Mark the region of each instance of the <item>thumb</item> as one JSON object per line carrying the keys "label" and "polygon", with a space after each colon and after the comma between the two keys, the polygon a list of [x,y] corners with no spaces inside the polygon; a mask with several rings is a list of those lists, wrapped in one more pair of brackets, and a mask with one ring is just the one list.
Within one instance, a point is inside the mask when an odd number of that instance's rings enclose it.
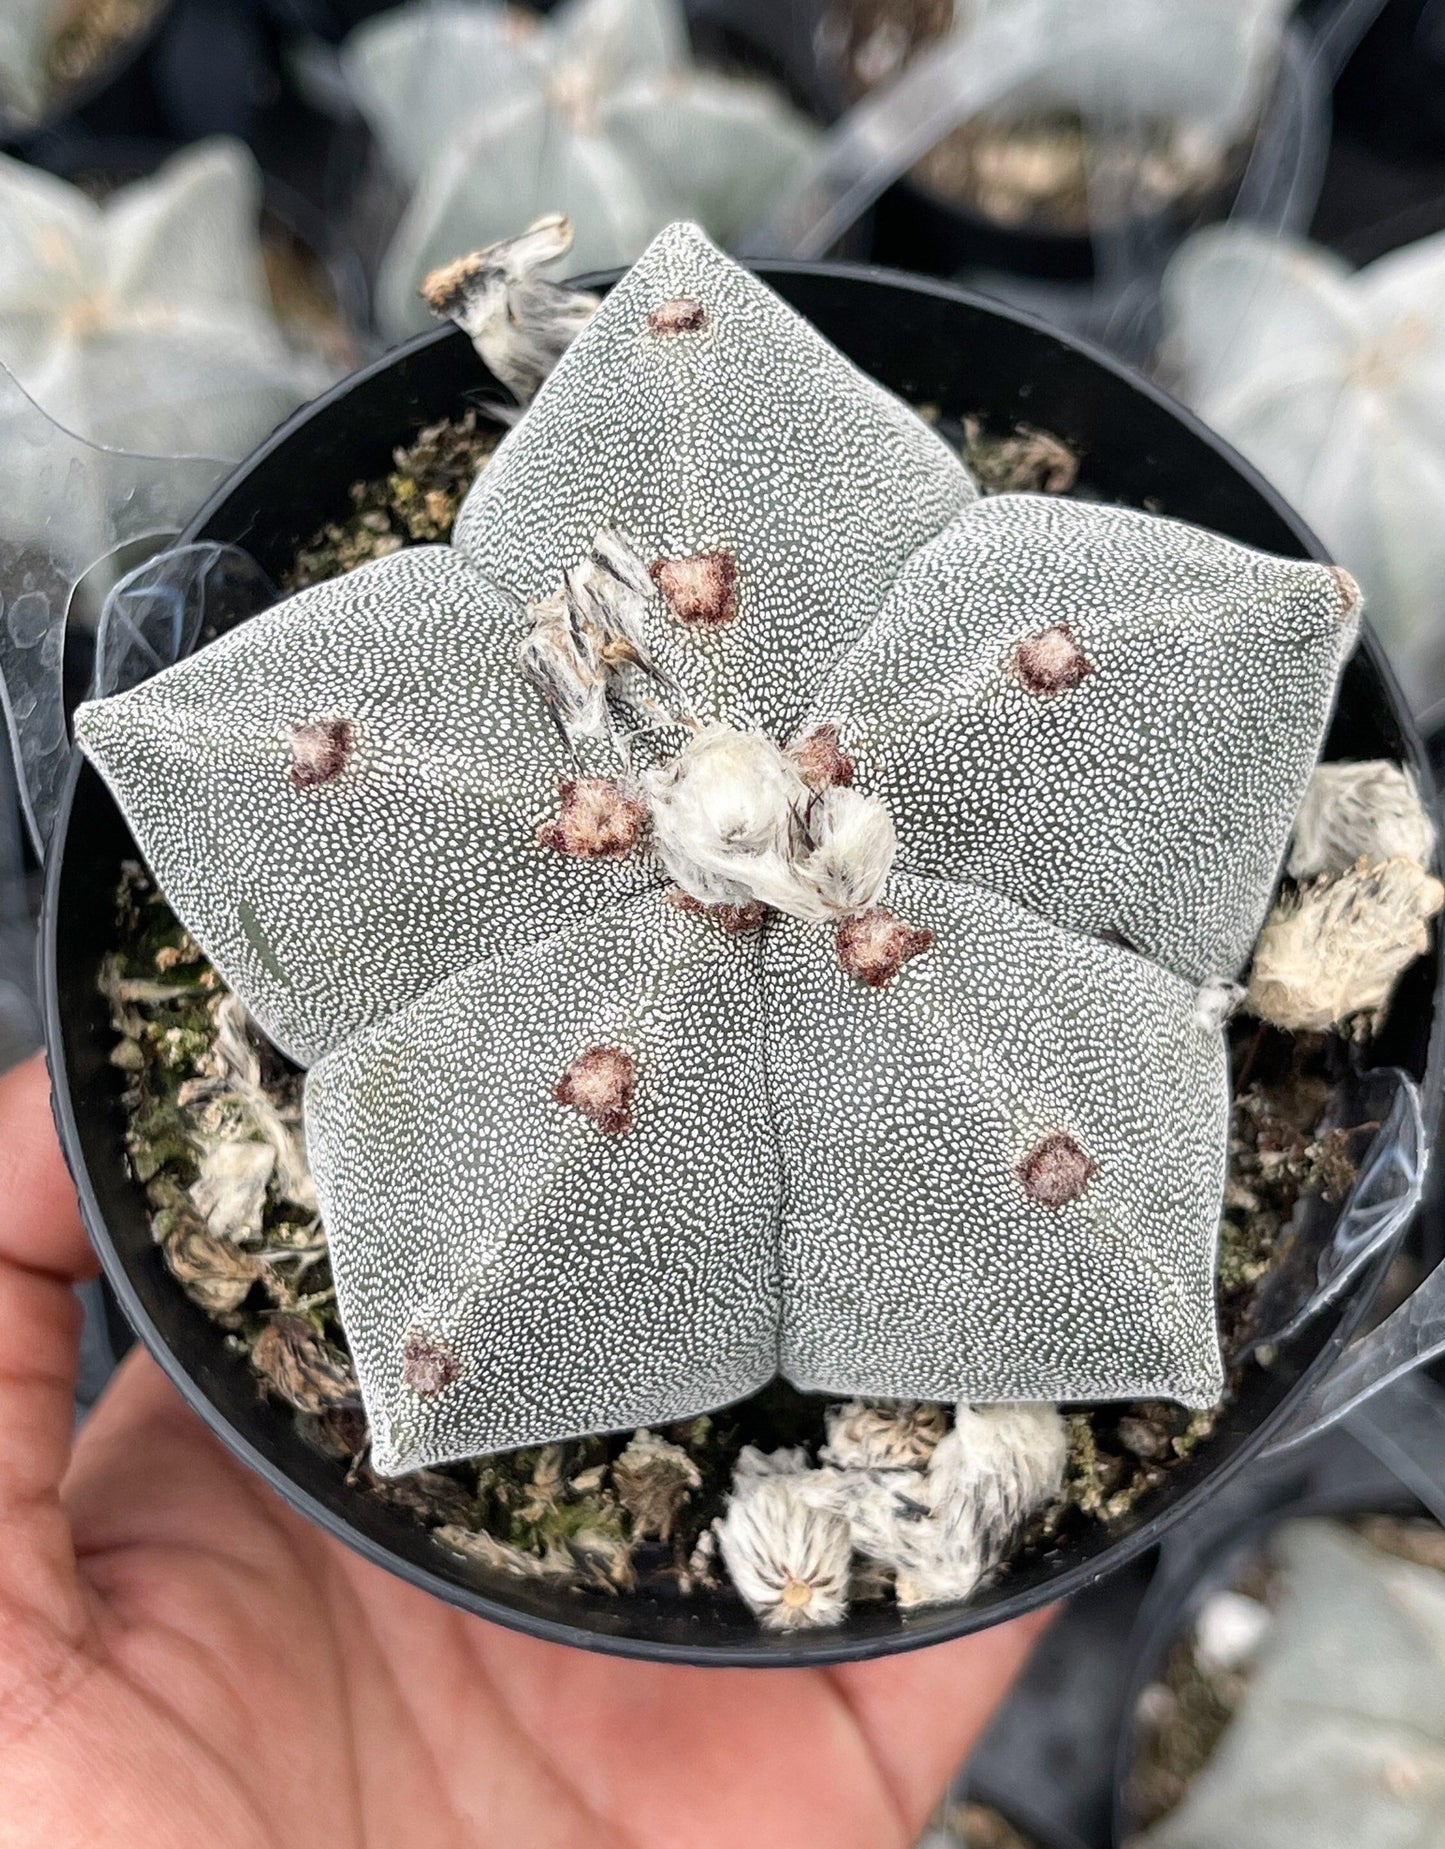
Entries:
{"label": "thumb", "polygon": [[9,1614],[38,1621],[73,1640],[85,1622],[69,1526],[60,1504],[59,1487],[70,1453],[81,1311],[72,1286],[95,1269],[51,1120],[45,1068],[38,1056],[0,1078],[0,1703],[3,1707]]}

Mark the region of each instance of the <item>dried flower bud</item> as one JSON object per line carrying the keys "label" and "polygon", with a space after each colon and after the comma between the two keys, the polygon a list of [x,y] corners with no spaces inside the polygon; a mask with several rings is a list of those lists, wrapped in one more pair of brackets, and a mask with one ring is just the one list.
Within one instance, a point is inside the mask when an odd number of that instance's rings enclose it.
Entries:
{"label": "dried flower bud", "polygon": [[1279,898],[1259,936],[1248,983],[1248,1006],[1255,1015],[1285,1029],[1322,1031],[1357,1016],[1374,1017],[1385,1007],[1397,978],[1428,946],[1427,921],[1445,905],[1445,887],[1412,859],[1400,856],[1372,865],[1363,859],[1340,877],[1320,880]]}
{"label": "dried flower bud", "polygon": [[565,215],[554,213],[539,218],[522,235],[492,244],[431,272],[422,283],[421,294],[437,318],[451,319],[468,334],[485,365],[523,404],[530,402],[563,353],[595,313],[600,298],[539,278],[535,270],[561,258],[572,245],[572,228]]}
{"label": "dried flower bud", "polygon": [[168,1268],[195,1301],[212,1316],[223,1316],[238,1309],[265,1270],[259,1258],[225,1239],[217,1238],[195,1220],[184,1215],[163,1240],[162,1249]]}
{"label": "dried flower bud", "polygon": [[612,1466],[612,1482],[618,1497],[631,1518],[635,1538],[654,1536],[664,1542],[670,1541],[677,1516],[693,1492],[701,1487],[702,1479],[697,1466],[684,1449],[645,1429],[638,1431]]}
{"label": "dried flower bud", "polygon": [[1428,871],[1434,855],[1436,836],[1434,821],[1420,797],[1413,775],[1401,765],[1387,760],[1323,763],[1314,770],[1295,820],[1287,872],[1298,882],[1349,871],[1361,857],[1373,863],[1403,855]]}
{"label": "dried flower bud", "polygon": [[736,1589],[768,1630],[792,1630],[840,1623],[846,1615],[851,1547],[847,1520],[830,1509],[815,1507],[800,1497],[790,1474],[759,1477],[735,1489],[717,1529],[722,1557]]}
{"label": "dried flower bud", "polygon": [[278,1395],[302,1413],[319,1414],[331,1407],[360,1405],[360,1396],[349,1357],[324,1339],[303,1317],[283,1314],[268,1321],[251,1349],[251,1362]]}

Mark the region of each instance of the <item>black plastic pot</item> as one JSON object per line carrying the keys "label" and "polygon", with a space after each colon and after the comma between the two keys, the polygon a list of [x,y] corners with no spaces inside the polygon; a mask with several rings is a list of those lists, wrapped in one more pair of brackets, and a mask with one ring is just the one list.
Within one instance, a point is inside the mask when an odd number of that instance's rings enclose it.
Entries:
{"label": "black plastic pot", "polygon": [[250,141],[258,118],[279,89],[277,42],[253,10],[250,0],[162,0],[154,15],[85,81],[57,93],[36,120],[10,123],[0,119],[0,145],[43,167],[94,137],[139,137],[190,140],[214,133],[230,133]]}
{"label": "black plastic pot", "polygon": [[[1026,1557],[971,1602],[912,1614],[869,1609],[837,1631],[766,1635],[739,1604],[702,1605],[649,1594],[620,1600],[489,1577],[443,1554],[418,1527],[346,1482],[344,1469],[304,1444],[285,1408],[262,1399],[248,1365],[167,1274],[122,1150],[121,1075],[109,1062],[112,1037],[96,974],[114,938],[114,895],[122,862],[137,849],[95,770],[77,756],[71,769],[50,850],[43,938],[43,997],[57,1121],[91,1235],[129,1320],[188,1400],[225,1443],[300,1510],[376,1562],[465,1608],[538,1635],[622,1654],[714,1664],[818,1664],[902,1650],[991,1625],[1081,1588],[1149,1546],[1259,1449],[1309,1384],[1331,1368],[1381,1279],[1389,1254],[1378,1254],[1337,1301],[1280,1350],[1270,1371],[1251,1367],[1215,1431],[1122,1530],[1098,1528],[1063,1553]],[[865,369],[907,400],[937,404],[945,415],[1039,422],[1079,447],[1086,492],[1183,517],[1280,554],[1320,555],[1306,528],[1242,461],[1158,390],[1090,349],[945,285],[845,267],[777,265],[762,268],[769,283]],[[386,473],[394,447],[422,424],[497,394],[463,335],[444,329],[409,342],[296,414],[234,474],[191,525],[187,536],[240,544],[278,581],[302,538],[346,508],[350,483]],[[1404,757],[1430,785],[1420,743],[1377,644],[1367,634],[1346,673],[1330,746],[1334,755]],[[1444,1049],[1438,1027],[1439,956],[1433,951],[1405,979],[1389,1032],[1371,1055],[1407,1068],[1423,1086],[1428,1113],[1438,1111]]]}
{"label": "black plastic pot", "polygon": [[1189,1635],[1210,1597],[1236,1586],[1250,1564],[1266,1555],[1272,1536],[1286,1521],[1316,1518],[1346,1522],[1371,1515],[1431,1519],[1429,1513],[1397,1478],[1365,1455],[1348,1439],[1336,1439],[1307,1480],[1278,1479],[1263,1490],[1259,1510],[1191,1556],[1182,1571],[1161,1571],[1142,1606],[1129,1645],[1130,1664],[1127,1699],[1114,1768],[1113,1842],[1122,1849],[1143,1826],[1132,1785],[1143,1742],[1139,1716],[1142,1697],[1163,1677],[1172,1650]]}
{"label": "black plastic pot", "polygon": [[[1240,194],[1244,162],[1205,197],[1145,212],[1110,234],[1052,229],[1045,225],[1012,225],[990,217],[906,174],[885,191],[869,213],[867,251],[878,263],[940,277],[994,271],[1047,284],[1089,284],[1097,277],[1099,244],[1111,234],[1132,266],[1161,263],[1193,228],[1228,216]],[[694,39],[710,56],[760,70],[781,84],[799,104],[830,125],[844,112],[845,100],[840,75],[822,58],[820,41],[835,0],[796,0],[796,4],[778,5],[775,0],[688,0]],[[1262,112],[1259,134],[1272,148],[1296,149],[1313,145],[1311,126],[1326,108],[1325,86],[1309,55],[1305,39],[1288,41],[1271,93]],[[1310,217],[1321,175],[1304,170],[1295,178],[1299,193],[1290,215],[1290,227],[1303,227]],[[1255,193],[1266,176],[1259,173],[1250,182]],[[851,239],[844,254],[859,254]]]}

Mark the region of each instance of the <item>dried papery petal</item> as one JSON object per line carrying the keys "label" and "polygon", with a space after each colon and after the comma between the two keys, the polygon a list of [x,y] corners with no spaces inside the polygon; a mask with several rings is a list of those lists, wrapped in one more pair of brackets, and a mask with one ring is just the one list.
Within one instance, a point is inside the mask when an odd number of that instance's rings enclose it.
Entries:
{"label": "dried papery petal", "polygon": [[836,930],[836,950],[839,963],[846,972],[869,987],[878,988],[886,986],[910,959],[927,951],[935,941],[935,934],[929,929],[911,927],[886,907],[875,906],[845,920]]}
{"label": "dried papery petal", "polygon": [[590,777],[565,780],[561,785],[562,803],[558,817],[541,825],[538,831],[539,844],[561,853],[584,859],[622,859],[634,850],[646,821],[646,805],[612,780]]}
{"label": "dried papery petal", "polygon": [[251,1363],[284,1400],[300,1411],[317,1415],[337,1406],[351,1407],[360,1404],[360,1395],[349,1358],[330,1343],[303,1317],[288,1314],[274,1317],[266,1323],[251,1350]]}
{"label": "dried papery petal", "polygon": [[1258,940],[1248,986],[1248,1007],[1260,1018],[1292,1031],[1322,1031],[1356,1017],[1374,1017],[1385,1007],[1398,977],[1429,945],[1427,922],[1445,905],[1445,886],[1411,859],[1400,856],[1376,864],[1362,860],[1338,878],[1320,880],[1279,898]]}
{"label": "dried papery petal", "polygon": [[680,296],[665,301],[649,311],[646,318],[647,326],[652,334],[666,338],[701,332],[708,326],[707,311],[702,303],[694,297]]}
{"label": "dried papery petal", "polygon": [[840,747],[838,726],[831,724],[813,726],[789,746],[786,754],[810,787],[820,791],[831,787],[852,785],[855,768],[853,761]]}
{"label": "dried papery petal", "polygon": [[1287,873],[1298,882],[1346,872],[1362,857],[1373,862],[1404,856],[1428,871],[1435,852],[1436,826],[1418,791],[1413,775],[1403,765],[1383,759],[1359,762],[1332,762],[1319,765],[1312,775],[1294,823]]}
{"label": "dried papery petal", "polygon": [[704,630],[720,629],[731,623],[737,615],[738,568],[733,555],[722,549],[714,549],[686,557],[656,560],[650,568],[651,577],[673,615],[682,624]]}
{"label": "dried papery petal", "polygon": [[1094,672],[1094,668],[1067,624],[1055,624],[1025,639],[1016,649],[1013,659],[1013,671],[1028,692],[1044,698],[1072,690]]}
{"label": "dried papery petal", "polygon": [[524,403],[528,403],[598,307],[599,297],[539,278],[537,269],[560,259],[572,245],[572,226],[563,214],[553,213],[539,218],[520,236],[499,241],[429,272],[420,291],[433,315],[454,321],[471,339],[484,364]]}
{"label": "dried papery petal", "polygon": [[851,1546],[847,1521],[833,1510],[813,1506],[799,1495],[794,1478],[787,1473],[754,1479],[736,1487],[717,1529],[722,1557],[735,1588],[768,1629],[788,1631],[840,1623],[846,1617]]}
{"label": "dried papery petal", "polygon": [[1049,1135],[1031,1149],[1019,1164],[1016,1172],[1029,1198],[1046,1207],[1056,1208],[1069,1204],[1082,1196],[1098,1171],[1098,1165],[1069,1132],[1060,1131]]}
{"label": "dried papery petal", "polygon": [[671,1539],[676,1519],[692,1493],[701,1487],[702,1477],[697,1465],[683,1448],[645,1429],[638,1431],[612,1466],[611,1478],[619,1500],[631,1518],[634,1538],[654,1536],[665,1543]]}
{"label": "dried papery petal", "polygon": [[561,590],[527,605],[528,628],[518,645],[518,663],[569,739],[619,743],[614,703],[632,710],[639,725],[669,721],[681,714],[681,698],[655,661],[647,640],[648,605],[657,598],[648,570],[630,539],[608,526],[598,530],[582,561],[563,571]]}
{"label": "dried papery petal", "polygon": [[405,1335],[402,1348],[402,1376],[407,1386],[420,1397],[429,1398],[442,1392],[460,1376],[462,1369],[460,1359],[448,1343],[418,1326],[412,1326]]}
{"label": "dried papery petal", "polygon": [[187,1216],[164,1239],[162,1248],[168,1268],[195,1300],[211,1315],[225,1315],[238,1309],[265,1270],[260,1258],[224,1238],[219,1238]]}
{"label": "dried papery petal", "polygon": [[828,1408],[826,1415],[827,1443],[820,1454],[822,1462],[844,1469],[920,1469],[926,1466],[935,1446],[949,1429],[948,1407],[937,1403],[916,1401],[868,1402],[857,1400]]}
{"label": "dried papery petal", "polygon": [[621,1135],[632,1127],[637,1064],[631,1053],[620,1047],[600,1045],[590,1048],[578,1057],[556,1083],[552,1094],[557,1103],[577,1110],[608,1135]]}
{"label": "dried papery petal", "polygon": [[310,790],[333,782],[342,774],[351,758],[355,741],[355,726],[345,718],[330,718],[299,723],[292,727],[289,740],[290,754],[289,778],[298,790]]}

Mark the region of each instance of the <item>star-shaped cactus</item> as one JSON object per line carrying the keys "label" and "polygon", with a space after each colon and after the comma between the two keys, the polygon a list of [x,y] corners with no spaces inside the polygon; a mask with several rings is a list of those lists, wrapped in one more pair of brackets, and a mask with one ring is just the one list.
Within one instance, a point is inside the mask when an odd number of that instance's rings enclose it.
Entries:
{"label": "star-shaped cactus", "polygon": [[396,174],[412,191],[377,278],[378,315],[396,336],[428,323],[417,289],[428,272],[466,247],[506,238],[539,209],[560,208],[578,227],[573,273],[629,263],[671,218],[699,218],[723,243],[731,242],[761,216],[816,142],[820,131],[764,84],[698,68],[691,56],[681,0],[566,0],[546,19],[491,1],[423,0],[369,19],[347,39],[342,56],[351,89]]}
{"label": "star-shaped cactus", "polygon": [[75,185],[0,155],[0,245],[6,257],[0,280],[0,359],[52,420],[93,443],[145,454],[241,457],[289,410],[328,382],[329,368],[290,347],[270,310],[259,238],[260,176],[247,150],[218,139],[177,154],[151,177],[121,188],[100,204]]}
{"label": "star-shaped cactus", "polygon": [[1445,566],[1445,533],[1437,516],[1445,475],[1445,237],[1439,234],[1393,251],[1356,272],[1336,253],[1245,224],[1204,231],[1183,246],[1164,277],[1165,339],[1160,353],[1177,389],[1284,493],[1359,579],[1418,711],[1445,696],[1445,635],[1438,589]]}
{"label": "star-shaped cactus", "polygon": [[178,912],[269,1034],[306,1065],[306,1132],[344,1315],[383,1471],[596,1430],[664,1423],[746,1394],[775,1374],[826,1392],[972,1401],[1165,1395],[1205,1405],[1222,1382],[1211,1295],[1228,1126],[1221,997],[1258,931],[1355,629],[1357,599],[1346,577],[1136,512],[1018,495],[983,501],[945,443],[689,225],[663,232],[582,332],[470,493],[450,547],[413,548],[299,594],[136,690],[81,709],[77,728]]}

